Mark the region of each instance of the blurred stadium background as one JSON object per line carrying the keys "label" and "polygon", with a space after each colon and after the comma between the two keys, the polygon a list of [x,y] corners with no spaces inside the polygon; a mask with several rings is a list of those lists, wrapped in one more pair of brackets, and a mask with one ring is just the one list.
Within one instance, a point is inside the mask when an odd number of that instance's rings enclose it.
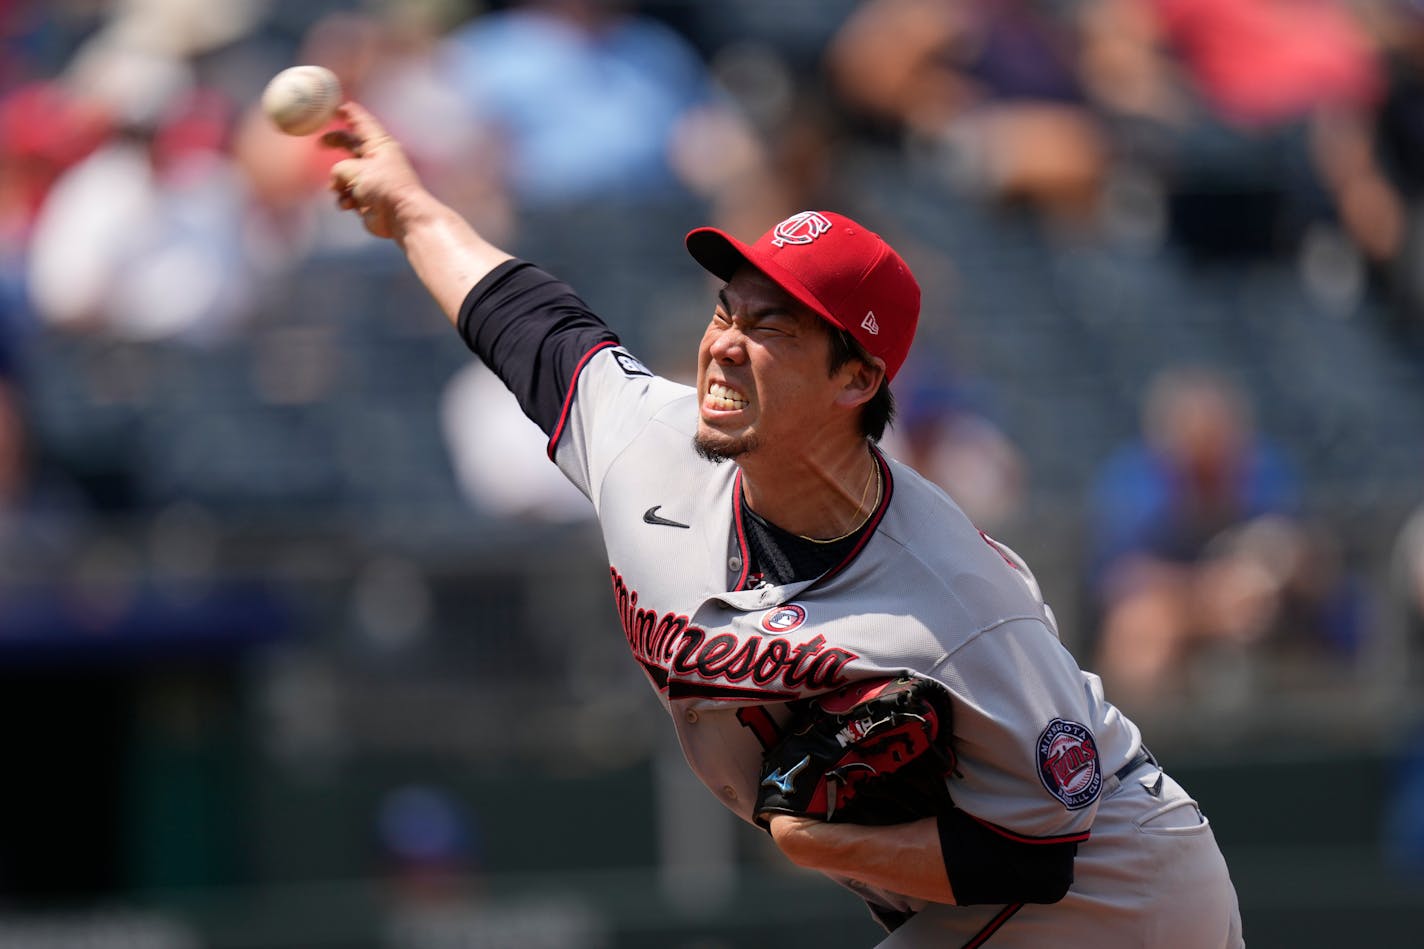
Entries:
{"label": "blurred stadium background", "polygon": [[1407,0],[782,0],[506,3],[207,0],[0,0],[0,948],[359,949],[869,947],[878,933],[854,897],[784,865],[762,834],[733,822],[692,780],[620,640],[596,531],[541,459],[537,432],[513,417],[391,247],[367,238],[321,191],[328,153],[269,133],[250,111],[267,77],[297,61],[327,64],[404,139],[434,189],[512,250],[567,278],[651,365],[685,377],[713,289],[680,247],[686,229],[713,219],[749,237],[801,207],[832,206],[865,220],[902,249],[926,287],[920,343],[902,384],[898,450],[923,459],[979,520],[1034,565],[1080,662],[1095,669],[1102,653],[1097,544],[1104,466],[1133,439],[1158,374],[1190,366],[1228,381],[1293,474],[1288,534],[1266,532],[1265,573],[1290,586],[1247,634],[1194,645],[1126,704],[1161,760],[1201,799],[1233,868],[1252,946],[1416,945],[1424,898],[1424,742],[1419,655],[1424,580],[1424,371],[1417,189],[1424,176],[1424,15]]}

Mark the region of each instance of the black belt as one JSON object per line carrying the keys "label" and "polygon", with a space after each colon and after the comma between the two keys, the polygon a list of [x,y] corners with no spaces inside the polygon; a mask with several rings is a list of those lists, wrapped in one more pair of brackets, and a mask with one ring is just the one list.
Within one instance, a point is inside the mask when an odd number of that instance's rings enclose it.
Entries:
{"label": "black belt", "polygon": [[1120,784],[1125,781],[1128,776],[1139,768],[1147,764],[1161,768],[1156,759],[1146,747],[1142,746],[1138,752],[1121,768],[1112,775]]}

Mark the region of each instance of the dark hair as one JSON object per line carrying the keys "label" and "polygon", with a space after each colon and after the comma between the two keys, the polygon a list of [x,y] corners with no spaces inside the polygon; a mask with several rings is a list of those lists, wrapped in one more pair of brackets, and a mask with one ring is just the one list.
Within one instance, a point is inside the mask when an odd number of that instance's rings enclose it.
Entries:
{"label": "dark hair", "polygon": [[[895,401],[889,387],[888,378],[882,378],[878,390],[862,408],[860,418],[861,433],[872,440],[878,442],[895,417]],[[868,365],[872,364],[872,358],[848,331],[827,324],[831,340],[829,372],[834,373],[848,362],[854,359],[864,362]]]}

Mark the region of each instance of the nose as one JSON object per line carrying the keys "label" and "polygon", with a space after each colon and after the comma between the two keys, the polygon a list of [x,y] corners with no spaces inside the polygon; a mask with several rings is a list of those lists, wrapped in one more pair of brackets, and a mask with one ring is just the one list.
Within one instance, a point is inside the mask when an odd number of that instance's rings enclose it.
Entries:
{"label": "nose", "polygon": [[741,363],[745,358],[745,337],[742,331],[734,324],[719,327],[714,325],[709,331],[712,335],[709,346],[710,356],[719,363],[728,365]]}

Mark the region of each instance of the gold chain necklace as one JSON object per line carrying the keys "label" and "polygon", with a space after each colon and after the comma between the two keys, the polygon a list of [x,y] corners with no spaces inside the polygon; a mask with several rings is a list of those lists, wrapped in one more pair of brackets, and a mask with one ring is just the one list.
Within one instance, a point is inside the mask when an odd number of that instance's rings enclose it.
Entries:
{"label": "gold chain necklace", "polygon": [[[853,517],[858,516],[862,510],[866,510],[866,517],[860,520],[847,532],[837,537],[829,539],[820,539],[797,534],[800,539],[817,544],[833,544],[849,538],[861,529],[869,518],[870,514],[880,505],[883,489],[883,482],[878,462],[872,456],[872,468],[863,490]],[[869,508],[864,507],[872,479],[876,484],[875,500]]]}

